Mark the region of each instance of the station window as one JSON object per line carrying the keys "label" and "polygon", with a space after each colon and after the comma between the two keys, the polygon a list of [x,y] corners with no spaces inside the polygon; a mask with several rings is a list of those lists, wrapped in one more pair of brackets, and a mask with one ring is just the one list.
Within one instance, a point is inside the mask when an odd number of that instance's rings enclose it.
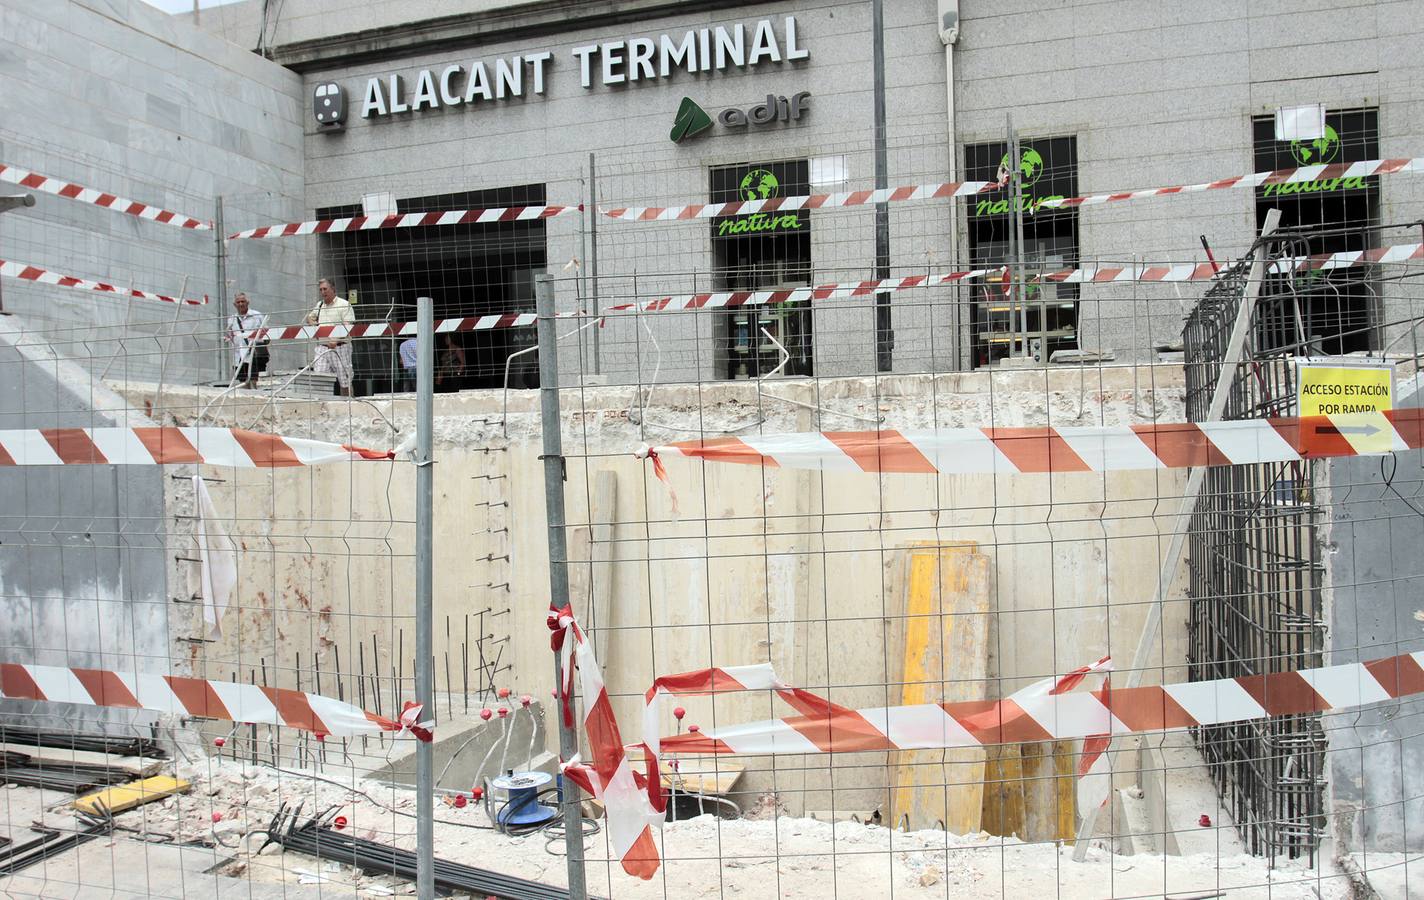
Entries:
{"label": "station window", "polygon": [[[734,215],[711,220],[711,235],[716,282],[714,290],[726,291],[775,289],[810,285],[811,275],[811,212],[805,210]],[[716,364],[719,375],[728,379],[756,378],[774,371],[783,359],[778,342],[791,357],[780,372],[791,377],[812,375],[812,317],[809,303],[769,306],[745,306],[726,310],[717,327]],[[710,200],[715,203],[809,194],[809,163],[804,160],[746,163],[710,169]]]}
{"label": "station window", "polygon": [[[1308,290],[1288,289],[1279,292],[1299,300],[1299,320],[1295,308],[1262,309],[1264,332],[1261,339],[1271,346],[1299,347],[1304,337],[1307,355],[1337,354],[1377,349],[1377,308],[1367,268],[1350,268],[1315,274]],[[1296,255],[1365,250],[1373,247],[1379,220],[1379,189],[1377,177],[1336,178],[1256,188],[1256,214],[1258,230],[1271,208],[1282,210],[1278,230],[1301,229],[1307,232]],[[1253,120],[1256,171],[1266,171],[1379,158],[1378,117],[1376,109],[1327,111],[1325,136],[1306,141],[1275,141],[1272,115]]]}
{"label": "station window", "polygon": [[[432,296],[436,320],[534,311],[534,275],[546,269],[545,221],[527,221],[363,230],[321,236],[321,274],[336,276],[339,294],[356,293],[358,322],[414,321],[416,297]],[[503,386],[506,359],[537,342],[532,327],[459,332],[437,337],[436,390],[445,391]],[[541,184],[410,198],[397,201],[397,213],[406,213],[506,207],[545,204],[545,186]],[[365,338],[353,346],[357,393],[369,394],[413,388],[402,371],[398,353],[400,338]],[[510,377],[510,387],[538,387],[537,357],[531,352],[516,359]],[[362,215],[360,204],[316,210],[319,219]]]}
{"label": "station window", "polygon": [[[1078,285],[1026,285],[1024,309],[1010,307],[1011,298],[1002,278],[993,278],[975,286],[975,302],[971,307],[974,366],[991,365],[1001,358],[1020,353],[1024,344],[1024,316],[1027,320],[1027,345],[1033,356],[1046,360],[1053,351],[1078,347]],[[1078,195],[1076,137],[1069,136],[1020,141],[1020,168],[1024,230],[1023,263],[1026,275],[1077,267],[1079,258],[1078,210],[1043,207],[1048,198]],[[969,199],[968,215],[971,262],[975,268],[1010,266],[1016,261],[1011,257],[1012,191],[1006,188]],[[993,142],[965,146],[965,172],[968,180],[996,181],[1001,166],[1008,164],[1008,143]]]}

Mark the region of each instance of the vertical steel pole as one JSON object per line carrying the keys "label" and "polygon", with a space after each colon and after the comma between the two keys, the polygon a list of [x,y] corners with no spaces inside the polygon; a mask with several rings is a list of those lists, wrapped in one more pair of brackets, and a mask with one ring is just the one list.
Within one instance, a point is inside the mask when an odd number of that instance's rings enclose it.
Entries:
{"label": "vertical steel pole", "polygon": [[[435,348],[433,298],[420,296],[417,300],[417,331],[416,478],[416,529],[415,552],[416,633],[415,696],[425,715],[434,714],[433,689],[433,401]],[[416,747],[417,804],[417,896],[423,900],[434,900],[434,891],[433,748],[430,742],[418,741]]]}
{"label": "vertical steel pole", "polygon": [[1009,119],[1009,166],[1012,180],[1011,223],[1014,252],[1013,297],[1018,306],[1022,338],[1020,347],[1023,358],[1030,357],[1028,320],[1024,262],[1025,255],[1023,217],[1023,200],[1021,174],[1021,145],[1010,114]]}
{"label": "vertical steel pole", "polygon": [[[590,252],[588,264],[591,303],[589,311],[596,314],[602,306],[599,290],[598,249],[598,216],[595,153],[589,152],[589,201],[590,223]],[[595,328],[592,338],[593,356],[593,374],[601,376],[601,328]]]}
{"label": "vertical steel pole", "polygon": [[[883,0],[872,0],[873,61],[873,99],[875,159],[875,189],[882,190],[888,189],[888,175]],[[876,329],[876,369],[879,373],[892,371],[894,341],[890,294],[886,292],[876,293],[875,309]],[[883,281],[890,277],[890,236],[888,203],[880,202],[875,206],[875,232],[876,278]]]}
{"label": "vertical steel pole", "polygon": [[227,274],[226,247],[224,237],[224,221],[223,198],[220,194],[215,201],[215,264],[217,312],[214,316],[215,338],[215,370],[217,383],[227,383],[228,374],[224,360],[223,324],[227,311]]}
{"label": "vertical steel pole", "polygon": [[[551,602],[560,608],[569,602],[564,492],[565,462],[562,454],[558,354],[553,284],[548,275],[537,275],[536,280],[536,300],[539,358],[542,446],[544,468]],[[569,891],[572,900],[585,900],[586,893],[579,789],[566,778],[562,783],[563,810]],[[576,735],[556,711],[560,724],[560,757],[569,761],[578,751]],[[559,683],[559,658],[554,655],[555,684]]]}
{"label": "vertical steel pole", "polygon": [[[1190,469],[1166,554],[1163,559],[1154,598],[1150,606],[1129,669],[1115,680],[1115,687],[1130,689],[1139,686],[1157,643],[1164,607],[1174,580],[1206,473],[1206,467],[1197,466]],[[1254,312],[1265,274],[1269,245],[1262,240],[1253,248],[1255,255],[1220,366],[1210,405],[1203,422],[1219,422],[1224,415],[1238,371],[1247,361],[1247,343],[1254,325]],[[1084,862],[1100,811],[1100,807],[1083,811],[1073,854],[1074,861]],[[1263,239],[1273,233],[1279,225],[1280,209],[1271,209],[1267,215],[1260,234]]]}

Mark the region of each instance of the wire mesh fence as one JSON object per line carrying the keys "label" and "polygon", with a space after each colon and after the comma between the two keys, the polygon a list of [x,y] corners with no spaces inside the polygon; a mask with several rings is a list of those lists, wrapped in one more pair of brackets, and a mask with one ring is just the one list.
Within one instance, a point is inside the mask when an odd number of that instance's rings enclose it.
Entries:
{"label": "wire mesh fence", "polygon": [[[593,896],[953,896],[973,894],[1346,896],[1360,875],[1407,887],[1418,850],[1412,701],[1418,669],[1311,677],[1308,713],[1261,690],[1228,716],[1222,678],[1280,675],[1413,652],[1412,567],[1372,556],[1381,526],[1393,556],[1418,557],[1418,426],[1392,418],[1391,476],[1367,459],[1249,462],[1264,444],[1205,431],[1220,457],[1164,449],[1171,427],[1205,421],[1238,304],[1251,289],[1257,316],[1225,419],[1274,421],[1296,415],[1295,358],[1363,348],[1394,363],[1395,407],[1409,408],[1417,370],[1418,253],[1383,261],[1331,255],[1414,243],[1408,227],[1293,229],[1232,260],[1091,255],[1080,244],[1082,215],[1032,201],[1023,245],[1010,247],[1005,193],[889,201],[894,265],[877,273],[873,201],[635,220],[615,212],[844,195],[868,185],[869,152],[851,143],[776,159],[675,166],[635,152],[596,159],[558,183],[451,192],[444,172],[348,206],[318,207],[291,236],[216,239],[305,218],[283,194],[222,198],[222,228],[134,242],[150,260],[86,256],[81,235],[111,210],[0,219],[0,255],[104,279],[129,266],[137,287],[211,300],[196,308],[128,296],[103,315],[36,314],[51,298],[92,299],[70,286],[27,283],[7,291],[0,349],[0,554],[4,604],[4,758],[9,890],[189,894],[205,889],[379,895],[406,889],[416,846],[414,730],[434,723],[437,884],[478,895],[546,896],[569,882],[556,804],[574,793],[555,739],[564,700],[549,657],[548,576],[535,301],[542,283],[556,301],[557,356],[570,604],[599,663],[608,703],[581,690],[571,714],[604,796],[580,806],[588,888]],[[433,655],[415,652],[414,349],[415,298],[436,301]],[[1036,705],[1052,686],[1071,702],[1109,703],[1151,618],[1190,463],[1209,472],[1140,677],[1162,708],[1155,728],[1127,715],[1084,732],[1066,707]],[[606,795],[609,736],[586,723],[602,707],[619,723],[633,772],[661,747],[662,767],[645,775],[667,793],[651,881],[628,876],[622,800]],[[1060,196],[1078,194],[1074,147],[1045,137],[1020,171]],[[930,131],[891,148],[903,184],[939,183],[947,151]],[[116,793],[79,818],[70,804],[81,790],[165,775],[187,783],[123,811]],[[658,678],[710,670],[717,690],[648,702]],[[967,155],[966,178],[994,181],[1008,153],[988,144]],[[1081,820],[1100,800],[1107,798],[1085,862],[1072,860]],[[406,718],[420,666],[436,683],[428,708]],[[1062,677],[1107,656],[1118,662],[1075,690]],[[217,198],[163,197],[183,210],[218,209]],[[190,280],[171,289],[146,277],[168,266]],[[25,163],[59,170],[74,161],[41,154]],[[1120,730],[1107,755],[1093,740]]]}

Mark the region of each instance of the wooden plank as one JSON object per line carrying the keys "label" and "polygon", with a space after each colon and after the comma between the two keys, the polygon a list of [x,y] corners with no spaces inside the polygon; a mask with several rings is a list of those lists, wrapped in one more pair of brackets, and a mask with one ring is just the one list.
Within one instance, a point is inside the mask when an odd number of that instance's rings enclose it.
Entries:
{"label": "wooden plank", "polygon": [[[710,795],[725,795],[731,792],[745,771],[745,767],[724,757],[708,756],[683,756],[676,760],[678,768],[676,772],[671,771],[672,760],[661,760],[662,770],[661,779],[664,787],[670,789],[676,786],[679,790],[690,793],[702,793]],[[643,757],[640,749],[630,748],[626,752],[629,760],[640,772],[643,766]]]}
{"label": "wooden plank", "polygon": [[1074,741],[1024,743],[1020,747],[1023,762],[1025,814],[1024,830],[1019,836],[1027,841],[1067,840],[1073,837],[1076,829],[1075,788],[1073,776],[1075,764]]}
{"label": "wooden plank", "polygon": [[983,810],[983,830],[991,834],[1003,836],[1023,836],[1025,827],[1024,767],[1021,744],[1006,744],[987,748]]}
{"label": "wooden plank", "polygon": [[[917,544],[908,549],[903,590],[904,612],[895,643],[902,650],[900,704],[912,704],[983,699],[987,696],[989,575],[989,559],[971,542]],[[978,747],[936,751],[907,751],[894,754],[888,821],[898,823],[907,814],[912,828],[929,828],[941,823],[951,832],[963,834],[979,832],[983,803],[984,751]]]}
{"label": "wooden plank", "polygon": [[1079,755],[1076,741],[1069,740],[1056,742],[1054,749],[1055,770],[1057,775],[1056,788],[1056,805],[1057,821],[1055,827],[1055,837],[1064,840],[1072,839],[1076,834],[1077,824],[1077,770]]}
{"label": "wooden plank", "polygon": [[155,776],[124,785],[116,786],[89,794],[75,800],[73,805],[76,810],[102,816],[104,810],[112,814],[117,814],[136,807],[174,794],[189,791],[191,783],[168,776]]}
{"label": "wooden plank", "polygon": [[1053,766],[1052,745],[1044,742],[1029,742],[1020,745],[1024,781],[1023,785],[1024,813],[1023,830],[1018,834],[1024,841],[1045,841],[1053,838],[1056,821],[1055,783]]}

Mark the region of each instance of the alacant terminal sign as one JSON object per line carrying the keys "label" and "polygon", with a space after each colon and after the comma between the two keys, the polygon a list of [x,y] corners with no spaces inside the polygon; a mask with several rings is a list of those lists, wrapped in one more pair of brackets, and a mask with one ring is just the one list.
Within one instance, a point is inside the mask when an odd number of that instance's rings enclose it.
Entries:
{"label": "alacant terminal sign", "polygon": [[[573,47],[570,54],[579,67],[581,87],[591,89],[595,83],[605,86],[669,79],[682,70],[690,74],[756,67],[764,63],[784,64],[809,58],[810,52],[801,46],[795,16],[785,16],[779,23],[765,18],[749,26],[742,23],[689,30],[683,34],[623,39]],[[553,52],[543,50],[490,60],[479,60],[420,70],[411,78],[394,73],[368,79],[360,116],[367,118],[544,95],[548,81],[548,69],[556,63]]]}

